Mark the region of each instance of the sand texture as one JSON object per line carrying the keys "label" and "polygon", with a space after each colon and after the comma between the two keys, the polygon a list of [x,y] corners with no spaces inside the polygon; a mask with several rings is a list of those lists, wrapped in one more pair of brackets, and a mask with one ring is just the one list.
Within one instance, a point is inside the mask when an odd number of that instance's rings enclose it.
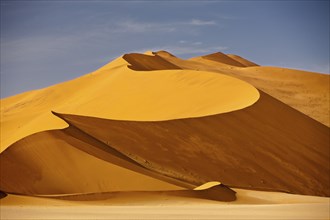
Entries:
{"label": "sand texture", "polygon": [[174,194],[170,192],[123,192],[81,195],[52,198],[28,197],[24,196],[10,195],[4,199],[0,200],[0,219],[66,219],[70,218],[75,219],[122,219],[234,219],[282,219],[289,220],[304,219],[308,220],[329,219],[330,215],[330,202],[329,198],[295,195],[283,193],[265,192],[235,189],[238,193],[237,200],[232,202],[220,202],[196,197],[190,198],[178,193]]}
{"label": "sand texture", "polygon": [[[198,117],[232,111],[244,108],[251,105],[259,99],[259,92],[252,85],[230,76],[210,72],[189,70],[134,71],[127,67],[128,63],[123,59],[116,59],[113,64],[107,65],[88,75],[40,90],[28,92],[1,100],[1,151],[22,138],[40,131],[67,127],[66,123],[52,115],[51,111],[113,119],[141,121],[156,121],[183,118]],[[127,56],[135,58],[141,56],[154,57],[152,56],[134,54]],[[156,69],[158,66],[151,62]]]}
{"label": "sand texture", "polygon": [[205,59],[205,57],[196,57],[189,60],[183,60],[164,51],[155,52],[155,53],[172,63],[184,69],[190,69],[216,72],[235,77],[250,83],[260,90],[265,92],[277,99],[318,121],[330,127],[330,75],[277,67],[258,66],[254,63],[236,55],[227,55],[227,56],[240,62],[248,67],[243,68],[236,65],[228,65],[227,57],[223,58],[224,54],[218,56],[213,54],[212,57],[216,56],[216,59]]}
{"label": "sand texture", "polygon": [[[50,172],[38,175],[46,166],[38,162],[37,158],[41,157],[58,155],[53,166],[62,171],[67,169],[65,163],[61,168],[59,163],[63,149],[75,147],[81,149],[89,154],[104,160],[105,154],[124,154],[127,161],[132,165],[133,161],[148,169],[183,182],[197,186],[210,181],[218,181],[228,186],[243,188],[281,191],[299,194],[323,196],[329,196],[329,176],[324,174],[329,173],[329,128],[313,120],[262,92],[258,102],[252,106],[239,111],[197,118],[152,122],[121,121],[65,114],[55,114],[69,123],[70,127],[61,131],[56,130],[46,131],[29,136],[15,143],[0,155],[2,163],[1,171],[3,178],[1,182],[1,191],[28,194],[30,187],[40,190],[53,184],[56,187],[70,185],[65,183],[60,184],[55,181],[47,181],[46,176],[57,179],[64,180]],[[72,176],[75,172],[73,168],[70,175],[73,189],[79,190]],[[59,194],[52,191],[37,192],[32,191],[36,194]],[[22,154],[27,161],[33,161],[32,167],[28,168],[29,163],[22,160]],[[102,154],[92,152],[95,147],[102,150]],[[22,184],[23,191],[11,191],[20,188],[15,183]],[[34,183],[42,176],[43,183],[39,180],[40,186]],[[52,146],[59,149],[51,153]],[[99,146],[91,141],[98,141]],[[27,156],[30,151],[32,159]],[[46,163],[50,165],[50,157]],[[18,177],[14,173],[22,173]],[[35,179],[31,174],[31,168],[34,175]],[[27,184],[30,180],[34,184]],[[88,146],[82,147],[87,142]],[[42,169],[37,173],[37,168]]]}
{"label": "sand texture", "polygon": [[144,54],[133,53],[123,55],[93,72],[78,78],[42,89],[27,92],[1,100],[0,202],[1,218],[7,219],[24,218],[28,219],[73,218],[89,219],[92,215],[95,219],[154,219],[158,217],[173,219],[183,216],[194,219],[248,219],[250,213],[254,213],[254,219],[325,219],[329,218],[330,173],[329,98],[329,75],[275,67],[264,67],[239,56],[220,52],[184,60],[164,51],[153,52],[149,51]]}

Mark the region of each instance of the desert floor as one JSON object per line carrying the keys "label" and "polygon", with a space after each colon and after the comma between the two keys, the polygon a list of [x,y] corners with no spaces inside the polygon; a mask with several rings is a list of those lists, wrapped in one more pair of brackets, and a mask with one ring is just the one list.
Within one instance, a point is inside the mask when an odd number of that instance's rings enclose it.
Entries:
{"label": "desert floor", "polygon": [[293,195],[284,193],[272,192],[266,192],[236,189],[238,199],[233,202],[221,202],[209,200],[193,198],[185,198],[165,195],[161,193],[147,192],[127,192],[89,195],[85,196],[75,196],[59,199],[26,197],[22,196],[10,195],[1,200],[0,213],[0,219],[330,219],[330,199],[323,197]]}

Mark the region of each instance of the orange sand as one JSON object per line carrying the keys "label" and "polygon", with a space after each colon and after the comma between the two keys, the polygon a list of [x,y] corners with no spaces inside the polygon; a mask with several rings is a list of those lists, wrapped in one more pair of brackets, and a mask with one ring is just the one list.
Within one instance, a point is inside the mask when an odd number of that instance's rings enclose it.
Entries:
{"label": "orange sand", "polygon": [[[227,55],[220,52],[187,60],[183,60],[165,51],[140,54],[126,54],[95,71],[82,77],[43,89],[24,93],[1,100],[0,196],[10,195],[0,199],[1,218],[62,218],[72,210],[64,206],[74,206],[79,212],[69,214],[77,218],[133,218],[140,217],[146,219],[155,215],[177,218],[184,215],[189,218],[243,218],[252,212],[257,220],[271,217],[280,219],[329,218],[329,153],[329,75],[320,74],[275,67],[263,67],[236,55]],[[145,205],[146,215],[139,215],[134,208],[113,208],[109,213],[109,205]],[[181,211],[169,206],[164,214],[153,206],[161,204],[187,206]],[[47,196],[42,198],[17,196],[12,194]],[[290,192],[296,195],[270,191]],[[53,210],[51,214],[42,210]],[[25,207],[33,204],[37,207]],[[100,215],[95,216],[96,209]],[[99,205],[107,205],[105,209]]]}

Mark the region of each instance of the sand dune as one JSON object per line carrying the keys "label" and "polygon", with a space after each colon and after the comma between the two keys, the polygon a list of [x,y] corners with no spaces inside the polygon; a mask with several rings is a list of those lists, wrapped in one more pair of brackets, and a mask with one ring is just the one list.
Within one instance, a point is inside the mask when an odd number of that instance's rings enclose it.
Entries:
{"label": "sand dune", "polygon": [[139,54],[135,53],[137,54],[126,54],[122,57],[130,64],[128,67],[134,70],[144,71],[151,70],[164,70],[177,69],[181,69],[181,68],[169,62],[157,55],[153,55]]}
{"label": "sand dune", "polygon": [[[193,119],[186,119],[157,122],[146,122],[116,121],[70,115],[58,115],[72,125],[121,152],[128,152],[130,157],[142,164],[145,159],[149,167],[163,173],[198,185],[210,181],[218,181],[228,186],[257,189],[277,190],[299,194],[329,196],[329,176],[324,174],[329,172],[329,129],[325,126],[296,111],[264,93],[263,92],[260,100],[252,106],[235,112]],[[162,155],[162,157],[154,157],[154,155]],[[108,129],[111,133],[106,132]]]}
{"label": "sand dune", "polygon": [[127,67],[128,63],[120,58],[111,63],[88,75],[40,90],[28,92],[21,95],[11,97],[1,100],[1,151],[20,139],[34,133],[45,130],[64,128],[66,124],[52,115],[51,111],[113,119],[145,121],[155,121],[182,118],[198,117],[208,115],[237,110],[251,105],[259,99],[259,92],[249,84],[235,78],[215,73],[189,70],[133,71]]}
{"label": "sand dune", "polygon": [[[172,63],[184,69],[190,69],[217,72],[235,77],[250,83],[259,89],[267,93],[299,111],[328,126],[330,126],[330,97],[329,93],[330,87],[330,75],[290,69],[275,67],[252,66],[246,65],[248,68],[236,68],[232,66],[224,65],[219,62],[198,57],[188,60],[183,60],[176,57],[166,55],[165,51],[155,52],[155,53]],[[239,59],[237,55],[226,55],[232,58]],[[255,64],[250,61],[246,61],[253,64]]]}
{"label": "sand dune", "polygon": [[254,66],[259,66],[259,65],[248,60],[243,58],[240,56],[232,54],[227,54],[227,56],[233,59],[247,67]]}
{"label": "sand dune", "polygon": [[[1,100],[0,208],[7,218],[16,216],[19,205],[34,204],[39,210],[43,205],[76,206],[86,207],[85,217],[89,215],[87,205],[99,206],[142,204],[205,204],[209,208],[211,203],[218,210],[220,201],[232,202],[238,206],[235,217],[245,216],[243,209],[262,210],[261,219],[268,213],[283,219],[283,212],[293,217],[326,217],[329,210],[330,181],[329,146],[329,75],[320,74],[274,67],[263,67],[239,56],[216,53],[186,60],[181,59],[165,51],[153,52],[149,51],[144,54],[125,54],[95,71],[82,77],[43,89],[24,93]],[[21,212],[26,216],[35,213],[33,209]],[[18,195],[42,196],[42,198],[23,197]],[[216,217],[221,215],[212,216],[208,213],[199,217]],[[173,217],[181,216],[179,212],[174,211]],[[59,209],[63,213],[69,210]],[[311,209],[317,213],[305,211]],[[195,208],[190,207],[191,214]]]}
{"label": "sand dune", "polygon": [[211,54],[199,57],[194,58],[190,59],[193,60],[197,59],[199,60],[201,59],[214,61],[218,63],[220,65],[225,64],[238,67],[245,67],[245,65],[234,59],[220,52],[216,52],[216,53]]}
{"label": "sand dune", "polygon": [[[179,181],[197,186],[203,183],[216,180],[228,186],[242,188],[278,191],[309,195],[329,196],[329,176],[324,174],[329,172],[329,141],[328,128],[280,102],[264,93],[263,92],[260,100],[252,106],[241,110],[229,113],[192,119],[184,119],[159,122],[146,122],[118,121],[82,116],[62,114],[56,114],[66,121],[69,125],[120,152],[144,167],[155,172]],[[27,169],[27,176],[22,175],[18,178],[27,178],[19,181],[12,171],[23,173],[27,166],[22,159],[15,159],[15,162],[9,162],[15,158],[21,158],[14,153],[27,155],[22,149],[31,149],[30,144],[36,146],[35,142],[39,140],[52,141],[52,137],[37,137],[46,133],[42,132],[19,141],[0,155],[2,163],[6,164],[1,171],[5,175],[1,183],[2,191],[11,192],[10,187],[14,189],[29,187],[28,180],[36,182]],[[104,160],[105,155],[113,152],[105,152],[98,154],[89,152],[94,156]],[[77,139],[82,140],[80,135],[71,131],[70,135]],[[56,136],[58,131],[48,131],[46,135]],[[33,164],[34,169],[33,173],[37,174],[38,165]],[[18,182],[24,183],[19,187],[14,184]],[[36,161],[35,159],[26,157],[28,161]],[[43,183],[47,186],[52,182]],[[90,149],[97,144],[91,144]],[[41,170],[45,165],[39,165]],[[37,186],[37,191],[43,187]],[[34,155],[34,151],[28,150]],[[39,145],[36,149],[40,150]]]}
{"label": "sand dune", "polygon": [[[108,152],[96,152],[95,147],[98,143],[92,140],[84,141],[84,137],[80,134],[75,137],[69,136],[65,131],[47,131],[35,134],[18,142],[9,148],[0,155],[1,165],[1,174],[0,185],[2,191],[19,194],[32,195],[51,195],[118,191],[177,190],[182,188],[150,177],[142,173],[148,173],[148,171],[132,162]],[[104,153],[102,160],[91,155]],[[78,149],[86,149],[90,148],[91,154]]]}

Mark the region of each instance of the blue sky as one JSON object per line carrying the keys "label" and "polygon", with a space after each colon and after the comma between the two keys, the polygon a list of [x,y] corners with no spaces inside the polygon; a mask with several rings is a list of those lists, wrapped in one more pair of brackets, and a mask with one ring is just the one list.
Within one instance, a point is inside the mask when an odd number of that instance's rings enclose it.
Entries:
{"label": "blue sky", "polygon": [[77,0],[67,1],[32,1],[26,0],[18,1],[14,0],[6,1],[1,0],[1,97],[6,97],[26,91],[41,88],[83,75],[96,69],[122,54],[130,52],[143,52],[147,50],[166,50],[182,58],[198,56],[219,51],[236,54],[262,65],[278,66],[320,72],[329,73],[329,1],[301,1],[297,0],[291,1],[150,1],[81,1]]}

